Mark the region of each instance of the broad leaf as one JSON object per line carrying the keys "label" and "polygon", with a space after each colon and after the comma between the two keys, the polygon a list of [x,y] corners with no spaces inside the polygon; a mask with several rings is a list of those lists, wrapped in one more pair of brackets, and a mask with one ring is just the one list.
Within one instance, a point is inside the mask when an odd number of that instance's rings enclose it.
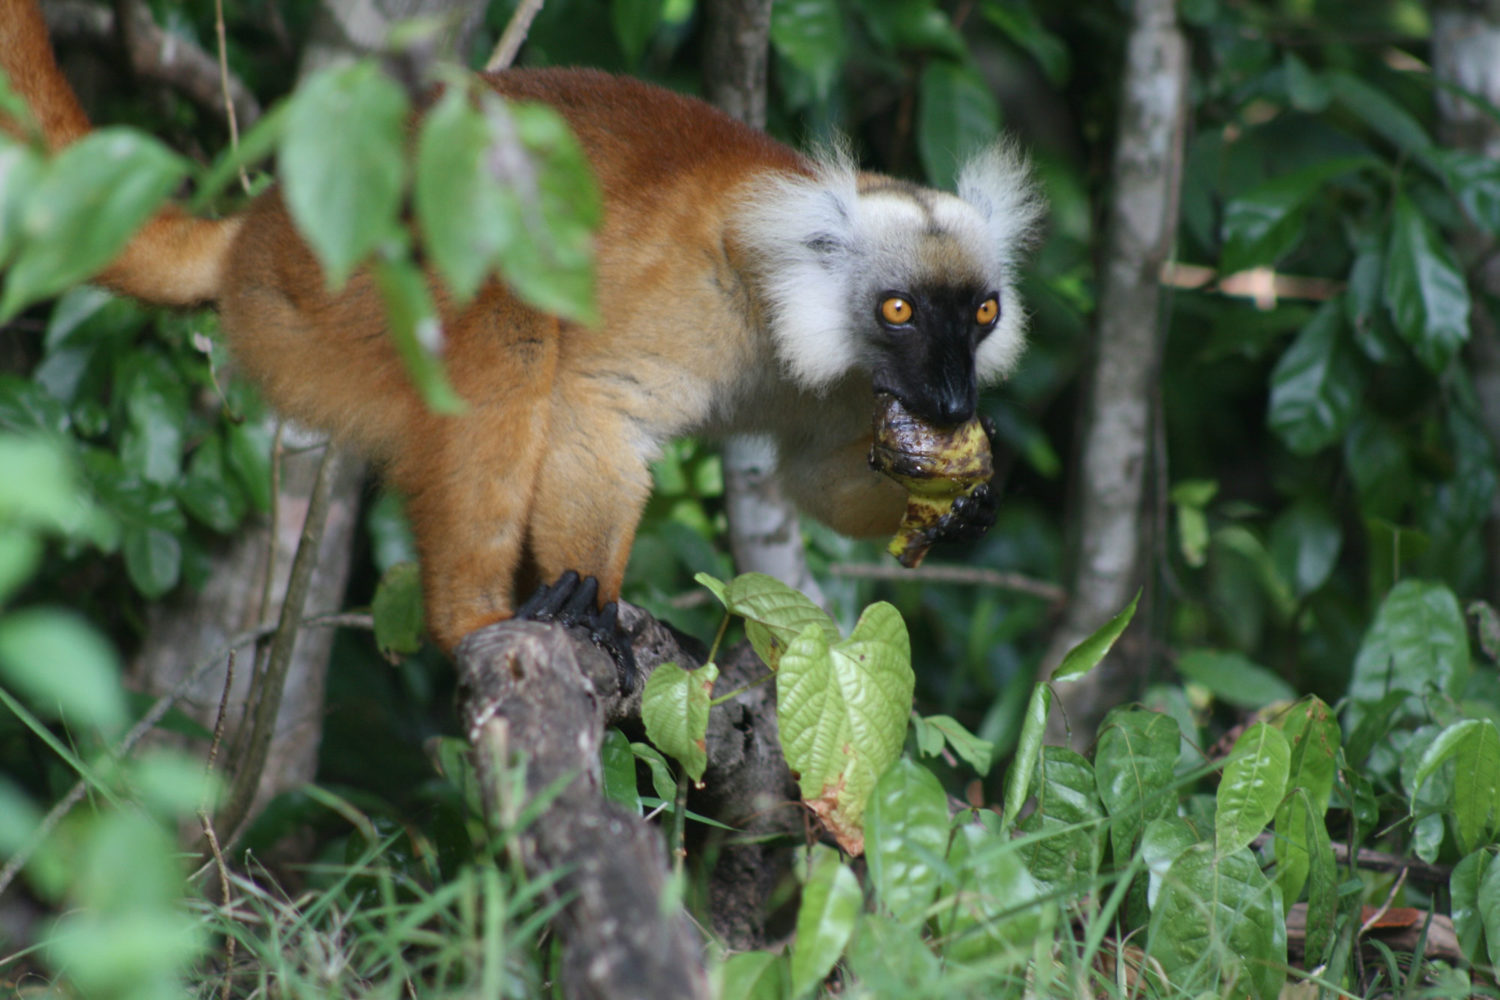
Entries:
{"label": "broad leaf", "polygon": [[1215,849],[1221,855],[1231,853],[1249,845],[1267,826],[1286,791],[1291,753],[1286,737],[1278,730],[1258,721],[1242,733],[1225,763],[1217,794],[1217,809],[1215,815]]}
{"label": "broad leaf", "polygon": [[828,643],[836,643],[840,638],[838,630],[830,616],[804,595],[769,575],[760,573],[742,574],[726,584],[700,572],[694,579],[714,592],[729,613],[745,618],[747,636],[758,655],[773,671],[779,667],[782,654],[795,638],[808,626],[816,626]]}
{"label": "broad leaf", "polygon": [[[1485,848],[1469,854],[1456,864],[1451,872],[1449,885],[1451,902],[1450,914],[1462,953],[1471,962],[1485,961],[1487,956],[1482,953],[1487,923],[1480,909],[1481,889],[1485,887],[1489,869],[1493,867],[1493,848]],[[1500,916],[1500,909],[1495,908],[1497,887],[1490,886],[1486,895],[1486,908],[1494,909],[1496,916]],[[1495,925],[1500,928],[1500,920]]]}
{"label": "broad leaf", "polygon": [[1441,372],[1469,337],[1470,298],[1465,277],[1444,240],[1406,195],[1398,194],[1394,206],[1390,241],[1386,257],[1385,300],[1398,331],[1431,372]]}
{"label": "broad leaf", "polygon": [[[1351,703],[1348,712],[1350,729],[1357,725],[1366,706],[1377,702],[1390,691],[1399,690],[1416,694],[1432,689],[1457,696],[1467,681],[1470,666],[1467,630],[1456,597],[1445,585],[1417,580],[1405,580],[1395,586],[1383,601],[1356,657],[1348,691]],[[1407,703],[1411,711],[1420,711],[1414,699]]]}
{"label": "broad leaf", "polygon": [[1045,892],[1062,891],[1091,885],[1102,859],[1104,811],[1098,796],[1094,769],[1084,757],[1067,748],[1047,746],[1042,748],[1035,779],[1035,809],[1021,822],[1020,829],[1029,836],[1020,848],[1028,870]]}
{"label": "broad leaf", "polygon": [[322,263],[329,288],[340,288],[356,266],[383,242],[398,233],[398,217],[405,180],[407,100],[400,87],[369,61],[324,70],[299,89],[289,106],[279,147],[279,169],[287,206],[299,230]]}
{"label": "broad leaf", "polygon": [[1303,498],[1284,510],[1272,524],[1269,545],[1273,562],[1278,574],[1296,597],[1301,598],[1317,590],[1330,577],[1342,548],[1342,526],[1324,501]]}
{"label": "broad leaf", "polygon": [[1169,716],[1137,709],[1112,712],[1101,728],[1095,759],[1095,776],[1100,799],[1111,817],[1111,838],[1117,862],[1123,864],[1131,855],[1146,822],[1176,813],[1177,798],[1173,790],[1175,765],[1179,755],[1181,734],[1177,723]]}
{"label": "broad leaf", "polygon": [[376,644],[382,655],[393,661],[418,651],[421,645],[424,616],[421,581],[418,565],[413,562],[401,562],[388,569],[380,578],[371,606]]}
{"label": "broad leaf", "polygon": [[1359,408],[1363,385],[1355,358],[1343,335],[1343,311],[1337,300],[1324,305],[1279,360],[1272,374],[1268,423],[1290,450],[1299,455],[1310,455],[1340,440]]}
{"label": "broad leaf", "polygon": [[1000,125],[999,107],[989,86],[977,71],[963,64],[942,59],[929,61],[922,73],[919,95],[917,137],[919,150],[927,177],[934,187],[952,190],[960,167],[973,152],[993,142]]}
{"label": "broad leaf", "polygon": [[1300,242],[1307,203],[1325,195],[1328,183],[1338,177],[1377,165],[1377,161],[1367,156],[1326,160],[1290,173],[1281,174],[1230,200],[1225,209],[1223,232],[1224,246],[1219,268],[1225,273],[1232,273],[1256,266],[1273,264]]}
{"label": "broad leaf", "polygon": [[[1419,789],[1441,764],[1451,759],[1455,764],[1451,807],[1461,851],[1470,852],[1490,841],[1500,824],[1500,731],[1490,719],[1465,719],[1448,726],[1427,749],[1423,755],[1413,782],[1413,791]],[[1414,794],[1411,809],[1417,808]]]}
{"label": "broad leaf", "polygon": [[1040,756],[1053,693],[1047,684],[1039,682],[1033,686],[1013,759],[1007,775],[1003,805],[1005,821],[1014,825],[1029,794],[1030,782]]}
{"label": "broad leaf", "polygon": [[664,663],[655,668],[646,682],[642,695],[642,719],[649,739],[660,749],[680,762],[688,776],[695,782],[701,780],[707,761],[706,740],[710,695],[718,674],[718,666],[710,662],[693,671],[686,670],[674,663]]}
{"label": "broad leaf", "polygon": [[732,955],[724,963],[719,976],[721,988],[717,995],[720,1000],[784,1000],[790,989],[790,972],[786,956],[764,951],[751,951]]}
{"label": "broad leaf", "polygon": [[976,736],[950,715],[925,716],[922,720],[931,732],[941,737],[936,749],[929,750],[923,745],[923,753],[928,756],[936,756],[944,742],[981,776],[987,775],[994,759],[995,748],[994,743]]}
{"label": "broad leaf", "polygon": [[875,786],[865,819],[865,848],[870,879],[878,902],[898,920],[907,923],[919,922],[936,894],[942,878],[942,862],[947,850],[949,830],[947,794],[930,770],[903,758],[885,772]]}
{"label": "broad leaf", "polygon": [[863,903],[863,895],[857,879],[832,850],[818,847],[814,853],[798,913],[791,958],[792,996],[801,996],[808,993],[827,976],[841,955],[852,933]]}
{"label": "broad leaf", "polygon": [[1024,865],[1019,848],[1005,837],[969,822],[956,829],[947,859],[954,878],[951,908],[939,922],[944,941],[944,953],[952,962],[965,963],[984,960],[990,968],[1012,966],[1025,961],[1039,935],[1049,934],[1054,910]]}
{"label": "broad leaf", "polygon": [[119,682],[121,668],[113,647],[84,620],[65,610],[37,607],[12,612],[0,619],[0,679],[48,717],[60,716],[87,729],[112,733],[121,727],[126,719],[125,697]]}
{"label": "broad leaf", "polygon": [[789,766],[798,775],[802,798],[825,822],[846,851],[858,855],[862,849],[861,823],[867,800],[880,775],[897,759],[903,742],[914,689],[908,634],[899,613],[890,604],[878,603],[867,608],[849,637],[831,646],[818,625],[808,625],[783,654],[778,675],[778,721],[781,746]]}
{"label": "broad leaf", "polygon": [[811,78],[815,90],[819,97],[827,96],[844,59],[846,42],[842,17],[837,0],[784,0],[772,6],[770,34],[772,44],[779,55]]}
{"label": "broad leaf", "polygon": [[25,158],[10,167],[21,170],[29,180],[24,207],[19,213],[19,246],[5,276],[4,294],[0,298],[0,319],[9,318],[27,304],[49,296],[92,276],[110,262],[174,189],[186,172],[186,162],[146,135],[122,128],[103,128],[92,133],[58,153],[38,179]]}
{"label": "broad leaf", "polygon": [[1193,649],[1182,655],[1177,664],[1178,671],[1184,679],[1208,689],[1217,699],[1238,708],[1255,710],[1279,702],[1294,700],[1296,692],[1286,681],[1237,652],[1202,649]]}
{"label": "broad leaf", "polygon": [[1149,950],[1177,991],[1190,995],[1205,991],[1224,998],[1254,997],[1258,1000],[1276,1000],[1284,982],[1287,959],[1285,918],[1279,894],[1263,873],[1251,852],[1243,849],[1219,856],[1205,844],[1189,848],[1171,866],[1152,911]]}

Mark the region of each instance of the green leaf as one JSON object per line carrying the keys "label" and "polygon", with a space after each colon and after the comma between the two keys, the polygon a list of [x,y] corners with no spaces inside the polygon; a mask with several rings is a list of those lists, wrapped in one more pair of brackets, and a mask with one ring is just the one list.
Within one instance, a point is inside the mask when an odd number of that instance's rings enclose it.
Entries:
{"label": "green leaf", "polygon": [[[1452,808],[1460,849],[1468,853],[1489,842],[1500,825],[1500,731],[1490,719],[1465,719],[1446,727],[1423,754],[1413,782],[1413,790],[1419,789],[1441,764],[1451,759],[1456,763],[1453,784]],[[1416,810],[1416,797],[1412,796],[1412,812]]]}
{"label": "green leaf", "polygon": [[662,19],[664,0],[612,0],[610,7],[611,19],[615,34],[630,66],[638,66],[648,44],[655,33]]}
{"label": "green leaf", "polygon": [[1128,606],[1067,653],[1052,675],[1052,682],[1069,680],[1086,674],[1104,658],[1133,618],[1140,598],[1139,589]]}
{"label": "green leaf", "polygon": [[601,766],[603,794],[606,799],[622,806],[635,816],[641,814],[641,801],[636,776],[635,756],[632,752],[628,738],[616,728],[610,727],[605,732],[601,745]]}
{"label": "green leaf", "polygon": [[249,505],[243,487],[231,477],[221,436],[216,433],[205,438],[190,459],[186,476],[176,489],[175,495],[186,511],[201,522],[218,532],[226,534],[238,527]]}
{"label": "green leaf", "polygon": [[26,608],[0,618],[0,678],[46,716],[64,718],[77,725],[110,734],[121,729],[126,720],[126,704],[120,682],[121,665],[113,648],[86,621],[69,611],[51,608]]}
{"label": "green leaf", "polygon": [[329,289],[341,288],[351,273],[377,246],[399,233],[398,217],[405,182],[407,102],[401,87],[381,74],[375,63],[366,61],[325,70],[300,87],[287,110],[279,148],[279,168],[286,204],[299,230],[322,263]]}
{"label": "green leaf", "polygon": [[944,894],[951,907],[939,922],[946,957],[955,964],[983,962],[993,973],[1025,962],[1039,937],[1049,935],[1054,913],[1051,903],[1042,899],[1042,892],[1023,864],[1019,847],[1004,837],[969,822],[955,830],[948,859],[954,880],[953,892]]}
{"label": "green leaf", "polygon": [[1226,274],[1274,263],[1301,242],[1307,205],[1315,199],[1326,196],[1328,184],[1341,176],[1377,166],[1379,162],[1369,157],[1348,157],[1325,160],[1292,172],[1278,175],[1230,201],[1225,208],[1223,230],[1224,247],[1220,260],[1220,270]]}
{"label": "green leaf", "polygon": [[4,265],[21,241],[21,225],[26,204],[45,175],[46,163],[42,156],[29,145],[15,140],[7,135],[0,135],[0,266]]}
{"label": "green leaf", "polygon": [[[1500,918],[1500,887],[1495,885],[1486,886],[1488,870],[1492,867],[1493,849],[1488,847],[1468,854],[1455,866],[1450,875],[1451,918],[1463,955],[1471,962],[1486,961],[1488,956],[1482,953],[1487,922],[1483,911],[1488,911]],[[1480,902],[1482,889],[1487,889],[1485,904],[1482,912]],[[1500,919],[1496,919],[1495,926],[1500,929]]]}
{"label": "green leaf", "polygon": [[1105,813],[1098,796],[1094,767],[1084,758],[1070,749],[1044,745],[1038,763],[1035,782],[1035,809],[1021,822],[1020,829],[1028,835],[1021,848],[1027,868],[1044,892],[1068,894],[1070,890],[1092,885],[1102,859]]}
{"label": "green leaf", "polygon": [[650,741],[665,753],[678,760],[689,777],[696,782],[701,780],[707,762],[706,737],[711,691],[719,673],[717,665],[711,662],[693,671],[686,670],[674,663],[664,663],[656,667],[646,681],[642,696],[642,719]]}
{"label": "green leaf", "polygon": [[936,756],[944,742],[962,759],[970,765],[981,776],[987,775],[994,759],[995,747],[993,742],[977,737],[955,719],[945,714],[922,717],[922,721],[938,738],[936,747],[931,749],[918,738],[923,754],[927,756]]}
{"label": "green leaf", "polygon": [[[1467,631],[1459,605],[1452,591],[1442,584],[1409,579],[1395,585],[1382,603],[1356,657],[1348,689],[1350,701],[1347,724],[1352,731],[1366,708],[1382,699],[1388,690],[1403,690],[1418,695],[1431,689],[1456,696],[1468,680],[1470,665]],[[1422,710],[1414,697],[1407,702],[1407,710],[1416,714]]]}
{"label": "green leaf", "polygon": [[1293,701],[1296,696],[1295,689],[1280,677],[1236,652],[1204,649],[1193,649],[1182,655],[1177,664],[1178,671],[1184,679],[1206,688],[1219,700],[1238,708],[1258,709],[1280,702]]}
{"label": "green leaf", "polygon": [[947,796],[939,780],[927,769],[904,758],[883,773],[871,796],[865,822],[865,845],[869,876],[878,902],[898,920],[911,925],[921,921],[940,884],[942,861],[947,851],[949,824]]}
{"label": "green leaf", "polygon": [[561,115],[555,109],[537,104],[486,105],[487,113],[500,119],[499,129],[512,128],[527,156],[504,158],[501,180],[507,184],[523,238],[503,243],[500,254],[501,271],[514,291],[530,304],[551,315],[592,326],[600,320],[594,296],[594,230],[602,217],[602,204],[589,162]]}
{"label": "green leaf", "polygon": [[719,976],[721,987],[717,995],[720,1000],[784,1000],[791,988],[790,973],[786,956],[764,951],[751,951],[731,955],[724,963]]}
{"label": "green leaf", "polygon": [[677,782],[664,756],[654,747],[644,743],[631,743],[630,748],[636,758],[646,764],[652,779],[653,788],[658,798],[665,802],[673,802],[676,796]]}
{"label": "green leaf", "polygon": [[1336,564],[1342,545],[1342,526],[1323,500],[1302,499],[1279,514],[1271,526],[1269,546],[1273,562],[1278,574],[1296,597],[1300,599],[1315,591],[1326,582]]}
{"label": "green leaf", "polygon": [[147,598],[160,597],[177,585],[180,577],[182,560],[181,542],[177,533],[153,526],[127,525],[123,535],[123,551],[127,573],[135,587]]}
{"label": "green leaf", "polygon": [[[502,246],[518,237],[518,218],[487,164],[487,153],[498,138],[491,131],[490,120],[471,104],[465,88],[451,85],[436,106],[423,118],[417,142],[413,203],[425,250],[460,304],[468,302],[495,266]],[[485,99],[498,100],[492,93]]]}
{"label": "green leaf", "polygon": [[1223,998],[1255,997],[1259,1000],[1276,1000],[1285,981],[1286,957],[1285,919],[1280,898],[1248,849],[1219,855],[1206,844],[1191,847],[1173,862],[1151,914],[1149,950],[1175,988],[1189,995],[1204,991]]}
{"label": "green leaf", "polygon": [[393,662],[418,651],[422,644],[422,634],[425,621],[420,570],[415,562],[403,562],[390,567],[380,578],[371,606],[376,644],[382,655]]}
{"label": "green leaf", "polygon": [[[1329,840],[1323,823],[1333,792],[1337,758],[1342,735],[1337,722],[1328,706],[1315,696],[1308,696],[1281,717],[1280,725],[1291,746],[1288,787],[1302,795],[1287,798],[1276,811],[1273,848],[1277,862],[1277,882],[1285,902],[1295,902],[1311,872],[1326,860],[1331,865],[1331,846],[1327,860],[1317,854]],[[1320,892],[1335,891],[1320,883],[1310,888],[1310,896]],[[1336,874],[1320,873],[1317,877],[1336,878]],[[1335,901],[1321,900],[1329,906],[1337,905]]]}
{"label": "green leaf", "polygon": [[1256,722],[1243,732],[1226,761],[1217,794],[1217,809],[1215,815],[1215,848],[1221,856],[1246,847],[1269,824],[1286,791],[1292,751],[1286,737],[1278,730],[1262,722]]}
{"label": "green leaf", "polygon": [[151,137],[125,128],[101,128],[65,148],[47,165],[44,175],[30,188],[19,221],[19,247],[5,277],[5,288],[0,300],[0,319],[9,319],[24,306],[85,280],[107,265],[151,216],[186,173],[186,162]]}
{"label": "green leaf", "polygon": [[1189,849],[1200,842],[1195,830],[1184,818],[1174,817],[1155,819],[1146,824],[1141,836],[1140,857],[1149,874],[1147,899],[1150,906],[1155,907],[1163,882],[1167,877],[1172,864]]}
{"label": "green leaf", "polygon": [[268,421],[260,420],[246,420],[229,424],[226,434],[226,462],[236,475],[257,511],[269,512],[271,504],[271,447],[274,433]]}
{"label": "green leaf", "polygon": [[1101,727],[1095,755],[1095,774],[1099,796],[1112,820],[1110,830],[1115,859],[1129,859],[1146,822],[1176,813],[1177,798],[1173,790],[1175,779],[1174,771],[1180,748],[1181,732],[1174,719],[1159,713],[1129,709],[1112,711]]}
{"label": "green leaf", "polygon": [[1279,360],[1272,374],[1268,418],[1269,425],[1293,453],[1307,456],[1337,442],[1344,434],[1360,406],[1364,385],[1353,353],[1343,335],[1345,313],[1337,300],[1324,304]]}
{"label": "green leaf", "polygon": [[861,821],[868,798],[878,778],[899,757],[913,698],[914,676],[910,663],[910,644],[904,623],[894,606],[881,602],[867,608],[849,637],[831,646],[818,624],[807,626],[782,656],[778,678],[778,721],[781,746],[789,767],[798,774],[803,800],[822,818],[847,852],[857,854],[862,850]]}
{"label": "green leaf", "polygon": [[1399,104],[1382,91],[1354,75],[1344,71],[1329,71],[1324,73],[1324,79],[1333,91],[1336,99],[1374,131],[1405,153],[1424,157],[1431,150],[1433,143],[1425,128]]}
{"label": "green leaf", "polygon": [[1492,966],[1500,961],[1500,865],[1491,860],[1485,867],[1479,882],[1476,903],[1484,933],[1488,961]]}
{"label": "green leaf", "polygon": [[1386,257],[1385,301],[1398,331],[1430,371],[1441,372],[1469,337],[1470,298],[1464,275],[1443,238],[1404,194],[1398,194],[1394,205],[1391,235]]}
{"label": "green leaf", "polygon": [[961,165],[976,151],[992,143],[999,131],[1000,119],[999,105],[989,87],[976,70],[964,64],[942,59],[935,59],[927,63],[920,81],[917,134],[918,149],[928,178],[935,187],[952,190]]}
{"label": "green leaf", "polygon": [[1472,222],[1490,234],[1500,232],[1500,163],[1490,156],[1459,149],[1435,149],[1430,152],[1430,160],[1438,169],[1450,192]]}
{"label": "green leaf", "polygon": [[863,895],[854,874],[840,861],[836,853],[826,848],[817,848],[814,853],[799,909],[791,957],[792,996],[801,997],[812,991],[829,973],[841,955],[851,935],[863,904]]}
{"label": "green leaf", "polygon": [[1003,805],[1004,819],[1013,825],[1019,816],[1029,794],[1030,781],[1040,756],[1052,699],[1052,690],[1046,683],[1038,682],[1033,687],[1018,740],[1014,757],[1007,775]]}
{"label": "green leaf", "polygon": [[188,418],[188,397],[179,375],[163,355],[145,352],[129,362],[118,392],[124,397],[127,425],[122,441],[120,456],[127,469],[149,482],[164,485],[175,484],[180,476],[184,426]]}
{"label": "green leaf", "polygon": [[918,997],[930,993],[931,986],[942,979],[944,971],[940,960],[929,945],[924,927],[905,924],[879,913],[865,913],[860,920],[854,938],[846,948],[845,957],[850,977],[859,984],[859,995],[874,998]]}
{"label": "green leaf", "polygon": [[[1308,838],[1303,842],[1310,854],[1308,894],[1306,953],[1310,961],[1324,962],[1332,951],[1336,919],[1340,903],[1339,884],[1342,879],[1322,812],[1305,790],[1298,789],[1291,800],[1300,806]],[[1296,898],[1283,896],[1283,902],[1290,898],[1294,902]]]}
{"label": "green leaf", "polygon": [[466,405],[451,385],[441,360],[443,335],[437,310],[426,281],[419,268],[410,260],[382,260],[375,263],[374,276],[386,309],[389,332],[405,367],[428,408],[438,414],[453,415],[463,413]]}
{"label": "green leaf", "polygon": [[847,46],[843,22],[837,0],[785,0],[772,5],[770,33],[771,41],[777,53],[789,63],[810,77],[819,98],[826,98],[845,59]]}
{"label": "green leaf", "polygon": [[769,575],[758,573],[741,574],[726,585],[700,572],[695,578],[714,593],[729,612],[746,619],[746,634],[756,652],[772,671],[778,669],[782,654],[805,628],[814,625],[829,644],[836,643],[840,637],[838,629],[830,616],[804,595]]}

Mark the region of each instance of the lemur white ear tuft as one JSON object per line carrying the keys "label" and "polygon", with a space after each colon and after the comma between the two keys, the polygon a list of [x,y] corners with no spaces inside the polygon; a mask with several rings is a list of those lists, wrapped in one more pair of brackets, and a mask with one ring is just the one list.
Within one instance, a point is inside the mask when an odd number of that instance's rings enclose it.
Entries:
{"label": "lemur white ear tuft", "polygon": [[1015,143],[1002,139],[971,158],[959,172],[957,194],[981,216],[992,252],[1000,270],[1001,320],[997,329],[981,343],[976,356],[977,373],[982,384],[990,384],[1010,374],[1023,350],[1027,317],[1014,286],[1020,261],[1036,242],[1046,205],[1034,181],[1028,158]]}
{"label": "lemur white ear tuft", "polygon": [[751,188],[742,207],[737,228],[761,278],[772,315],[769,324],[781,360],[791,378],[807,389],[821,389],[849,371],[857,361],[858,344],[848,327],[848,300],[860,256],[856,238],[857,191],[855,166],[845,149],[833,148],[820,153],[811,175],[777,173],[761,178]]}
{"label": "lemur white ear tuft", "polygon": [[1029,160],[1017,144],[1008,140],[1000,140],[975,155],[962,168],[958,176],[957,192],[960,198],[975,208],[985,220],[994,244],[1002,255],[1007,271],[1037,240],[1039,225],[1045,211],[1045,203],[1034,180]]}

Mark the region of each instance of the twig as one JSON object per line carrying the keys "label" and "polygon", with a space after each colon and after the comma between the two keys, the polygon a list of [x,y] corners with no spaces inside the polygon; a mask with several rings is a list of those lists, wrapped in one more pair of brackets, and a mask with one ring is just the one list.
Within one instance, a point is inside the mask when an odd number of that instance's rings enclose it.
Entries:
{"label": "twig", "polygon": [[485,67],[486,72],[496,72],[509,67],[514,61],[529,32],[529,28],[543,5],[543,0],[521,0],[503,32]]}
{"label": "twig", "polygon": [[[214,773],[218,755],[223,739],[234,676],[236,650],[231,650],[227,660],[225,677],[216,714],[213,735],[204,774],[211,778]],[[222,903],[226,907],[231,905],[231,896],[229,872],[210,816],[206,792],[198,810],[198,817],[211,852],[219,879]],[[224,976],[220,989],[221,1000],[229,1000],[237,939],[232,935],[226,935]]]}
{"label": "twig", "polygon": [[258,682],[259,692],[249,738],[226,802],[219,812],[216,825],[226,831],[229,841],[238,836],[240,826],[250,813],[268,755],[294,645],[301,626],[300,622],[326,521],[335,479],[341,459],[337,449],[330,447],[323,456],[309,501],[301,536],[292,565],[277,627],[272,639],[265,669]]}
{"label": "twig", "polygon": [[1017,592],[1035,596],[1057,605],[1065,604],[1068,596],[1067,591],[1059,585],[1015,573],[974,567],[931,565],[910,569],[892,565],[836,563],[828,567],[830,575],[848,578],[922,582],[978,586]]}
{"label": "twig", "polygon": [[[215,0],[215,27],[220,84],[230,139],[231,148],[238,151],[239,147],[239,136],[237,115],[230,87],[230,80],[227,62],[227,38],[224,15],[223,0]],[[238,167],[238,173],[243,191],[249,195],[251,188],[247,173],[242,162]]]}

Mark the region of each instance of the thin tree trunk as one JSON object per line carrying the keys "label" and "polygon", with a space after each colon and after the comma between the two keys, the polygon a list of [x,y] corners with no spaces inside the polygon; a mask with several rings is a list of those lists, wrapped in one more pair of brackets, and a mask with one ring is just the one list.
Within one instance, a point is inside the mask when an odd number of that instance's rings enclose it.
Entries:
{"label": "thin tree trunk", "polygon": [[[1113,189],[1101,275],[1096,345],[1077,481],[1079,539],[1065,616],[1051,639],[1044,666],[1049,675],[1067,652],[1125,606],[1142,583],[1144,478],[1150,461],[1151,419],[1161,348],[1160,271],[1171,250],[1176,227],[1188,73],[1187,45],[1177,25],[1174,0],[1136,0],[1122,87],[1123,96],[1113,168]],[[1061,743],[1070,728],[1074,744],[1087,744],[1103,711],[1126,695],[1139,681],[1139,666],[1118,652],[1087,677],[1057,689],[1062,712],[1053,714],[1051,738]]]}
{"label": "thin tree trunk", "polygon": [[[1433,16],[1432,53],[1435,76],[1493,104],[1500,102],[1500,2],[1436,4]],[[1500,261],[1493,239],[1475,230],[1461,240],[1466,257],[1474,261],[1471,271],[1478,290],[1471,313],[1471,339],[1464,352],[1479,403],[1481,419],[1492,446],[1500,452],[1500,328],[1487,303],[1500,294]],[[1500,123],[1474,104],[1439,88],[1435,90],[1442,140],[1449,145],[1491,158],[1500,157]],[[1500,496],[1491,502],[1490,522],[1486,531],[1488,578],[1486,592],[1489,603],[1500,605]]]}
{"label": "thin tree trunk", "polygon": [[[824,604],[823,594],[808,569],[796,510],[783,493],[775,474],[775,446],[759,439],[735,437],[726,442],[722,450],[730,546],[739,572],[764,572],[801,591],[818,604]],[[771,0],[711,0],[705,5],[706,37],[703,72],[707,99],[734,117],[760,130],[765,127]]]}

